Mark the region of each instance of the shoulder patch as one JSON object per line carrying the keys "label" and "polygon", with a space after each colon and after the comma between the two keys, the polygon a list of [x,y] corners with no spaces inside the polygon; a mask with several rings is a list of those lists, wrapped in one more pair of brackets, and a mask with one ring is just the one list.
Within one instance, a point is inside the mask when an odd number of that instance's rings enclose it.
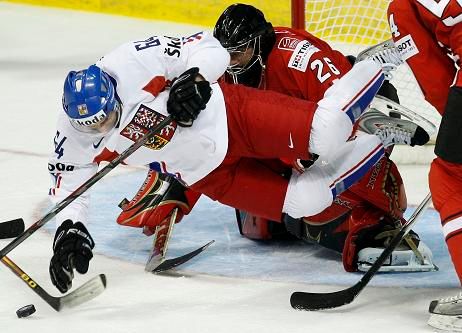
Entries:
{"label": "shoulder patch", "polygon": [[419,53],[417,46],[413,40],[412,36],[410,34],[403,37],[395,42],[396,47],[400,55],[403,60],[406,60],[415,55]]}
{"label": "shoulder patch", "polygon": [[284,37],[279,41],[278,45],[278,49],[286,50],[290,51],[294,50],[300,41],[299,39],[291,37]]}
{"label": "shoulder patch", "polygon": [[[153,110],[142,104],[141,104],[129,124],[121,131],[121,135],[134,142],[149,132],[149,130],[167,117]],[[161,132],[156,135],[145,143],[145,147],[155,150],[159,150],[169,143],[174,134],[177,127],[176,122],[172,122],[161,130]]]}
{"label": "shoulder patch", "polygon": [[298,43],[289,61],[288,66],[290,68],[304,72],[305,72],[309,63],[310,59],[312,55],[320,50],[309,42],[307,41],[303,41]]}

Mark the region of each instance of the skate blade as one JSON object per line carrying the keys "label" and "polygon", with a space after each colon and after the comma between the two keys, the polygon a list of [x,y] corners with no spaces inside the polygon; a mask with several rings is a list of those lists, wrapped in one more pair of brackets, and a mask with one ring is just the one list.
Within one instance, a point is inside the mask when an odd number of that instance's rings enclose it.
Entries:
{"label": "skate blade", "polygon": [[455,332],[462,332],[462,315],[444,315],[431,313],[427,324],[432,327],[437,329]]}
{"label": "skate blade", "polygon": [[[436,265],[428,263],[426,263],[422,265],[405,265],[381,266],[378,272],[425,272],[438,271],[439,269]],[[358,263],[358,270],[362,272],[366,272],[370,269],[371,265],[368,263]]]}

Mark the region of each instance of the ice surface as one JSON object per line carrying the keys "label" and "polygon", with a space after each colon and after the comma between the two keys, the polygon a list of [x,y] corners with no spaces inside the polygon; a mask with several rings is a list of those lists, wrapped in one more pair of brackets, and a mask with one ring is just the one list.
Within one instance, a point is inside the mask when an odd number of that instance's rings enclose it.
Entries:
{"label": "ice surface", "polygon": [[[93,332],[226,332],[390,332],[434,332],[426,323],[429,300],[458,292],[457,282],[439,228],[437,215],[430,210],[416,228],[435,254],[435,261],[441,270],[435,273],[394,274],[377,276],[353,303],[342,308],[321,312],[300,312],[289,307],[289,297],[292,291],[333,291],[355,283],[361,275],[344,273],[338,255],[320,248],[299,243],[260,244],[241,238],[238,234],[232,210],[202,198],[191,215],[176,226],[168,255],[176,256],[199,246],[212,239],[218,241],[199,256],[175,273],[156,276],[143,271],[149,242],[137,229],[118,227],[113,220],[119,211],[115,205],[124,196],[130,197],[144,177],[144,171],[121,166],[94,188],[91,229],[97,241],[96,254],[88,274],[75,277],[76,287],[98,273],[108,274],[108,290],[98,298],[77,308],[61,313],[54,312],[5,267],[0,265],[0,332],[23,332],[27,331],[52,333]],[[115,46],[130,39],[144,38],[154,34],[186,34],[198,31],[198,27],[55,9],[18,5],[0,2],[0,110],[2,128],[0,132],[0,178],[1,190],[0,221],[24,216],[28,226],[41,217],[47,208],[46,192],[48,187],[47,156],[52,144],[56,115],[60,110],[63,79],[69,70],[86,67]],[[10,257],[49,292],[58,295],[48,278],[48,264],[51,253],[52,238],[49,231],[43,228],[10,253]],[[402,168],[410,202],[415,205],[424,198],[427,190],[427,166]],[[29,303],[35,304],[38,312],[26,319],[17,320],[15,310]],[[8,241],[0,241],[2,248]]]}

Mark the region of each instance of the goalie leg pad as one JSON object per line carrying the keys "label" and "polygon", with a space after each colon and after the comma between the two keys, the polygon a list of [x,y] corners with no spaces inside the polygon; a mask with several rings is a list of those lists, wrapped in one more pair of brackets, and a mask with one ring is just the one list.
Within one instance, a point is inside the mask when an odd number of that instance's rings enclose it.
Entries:
{"label": "goalie leg pad", "polygon": [[236,210],[238,221],[240,233],[247,238],[257,240],[269,240],[273,238],[269,229],[269,220],[261,217],[258,217],[250,213],[244,211]]}
{"label": "goalie leg pad", "polygon": [[247,238],[254,240],[267,240],[276,239],[280,240],[283,239],[285,240],[293,238],[291,234],[286,230],[284,223],[269,220],[263,217],[260,217],[244,211],[236,210],[238,220],[239,230],[242,235]]}
{"label": "goalie leg pad", "polygon": [[[380,255],[388,244],[390,240],[398,231],[392,219],[382,211],[372,207],[358,206],[352,210],[349,220],[349,231],[343,252],[343,263],[346,271],[353,272],[357,270],[366,272]],[[429,271],[437,270],[437,268],[433,263],[431,250],[421,241],[416,233],[411,231],[396,248],[389,258],[379,270],[381,272],[406,272]]]}
{"label": "goalie leg pad", "polygon": [[342,258],[344,269],[348,272],[353,272],[357,271],[357,254],[362,245],[361,241],[364,234],[378,226],[383,216],[382,212],[376,209],[371,209],[370,207],[358,206],[353,209],[348,219],[348,233],[343,247]]}
{"label": "goalie leg pad", "polygon": [[444,114],[443,114],[435,146],[435,154],[445,160],[449,162],[462,164],[462,116],[460,109],[462,106],[462,87],[452,87],[450,90]]}
{"label": "goalie leg pad", "polygon": [[154,170],[150,170],[143,184],[140,189],[131,201],[124,199],[118,206],[123,209],[117,219],[117,223],[127,226],[136,227],[154,228],[162,223],[169,216],[175,208],[179,208],[175,223],[180,221],[184,215],[188,214],[199,197],[195,192],[188,190],[179,182],[171,176],[158,173]]}

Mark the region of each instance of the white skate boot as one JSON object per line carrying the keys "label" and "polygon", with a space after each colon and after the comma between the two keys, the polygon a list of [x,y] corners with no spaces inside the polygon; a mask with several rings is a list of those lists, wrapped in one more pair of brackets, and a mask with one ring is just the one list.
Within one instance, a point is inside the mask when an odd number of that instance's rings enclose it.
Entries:
{"label": "white skate boot", "polygon": [[[411,230],[403,239],[394,250],[390,256],[380,268],[379,272],[416,272],[433,271],[438,270],[437,266],[433,263],[431,251],[426,244],[420,240],[419,236],[415,232]],[[359,271],[367,271],[382,253],[384,249],[399,230],[389,226],[385,226],[383,230],[373,237],[373,241],[369,241],[370,245],[362,249],[358,252],[357,265]]]}
{"label": "white skate boot", "polygon": [[[418,272],[435,271],[439,269],[433,262],[432,257],[432,253],[428,246],[421,241],[420,240],[418,247],[413,249],[406,247],[397,247],[392,253],[385,263],[380,267],[379,272]],[[370,247],[359,250],[358,254],[358,259],[357,264],[359,272],[360,271],[366,272],[382,253],[385,248],[375,248]]]}
{"label": "white skate boot", "polygon": [[430,317],[428,321],[428,325],[438,329],[450,331],[455,332],[462,332],[462,292],[456,296],[445,298],[439,300],[435,300],[431,302],[429,307]]}
{"label": "white skate boot", "polygon": [[390,80],[393,78],[392,71],[396,70],[398,66],[404,63],[392,39],[388,40],[383,42],[376,45],[370,47],[364,50],[359,53],[356,59],[356,63],[362,61],[366,59],[370,59],[382,66],[383,71],[385,75],[385,80]]}
{"label": "white skate boot", "polygon": [[390,117],[375,109],[373,108],[364,113],[358,121],[359,123],[359,129],[367,133],[377,135],[382,141],[384,146],[386,147],[397,144],[401,144],[413,146],[417,145],[421,146],[427,143],[430,137],[426,130],[415,123],[409,120]]}

